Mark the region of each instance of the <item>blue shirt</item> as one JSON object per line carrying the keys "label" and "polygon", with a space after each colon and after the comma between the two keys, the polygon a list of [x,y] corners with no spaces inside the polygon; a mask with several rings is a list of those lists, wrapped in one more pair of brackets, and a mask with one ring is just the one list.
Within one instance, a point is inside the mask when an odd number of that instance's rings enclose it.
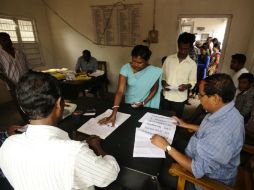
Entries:
{"label": "blue shirt", "polygon": [[98,65],[97,61],[94,57],[90,57],[89,61],[85,61],[83,57],[84,56],[80,56],[78,59],[75,70],[77,72],[86,72],[90,71],[94,72],[98,69]]}
{"label": "blue shirt", "polygon": [[199,129],[191,138],[185,151],[188,156],[192,158],[192,172],[196,178],[200,178],[204,176],[217,180],[229,185],[233,185],[235,177],[237,173],[237,168],[240,162],[240,152],[242,148],[244,141],[244,137],[245,133],[244,128],[244,121],[238,110],[234,107],[234,103],[230,102],[214,113],[211,113],[206,116],[202,122]]}
{"label": "blue shirt", "polygon": [[125,99],[125,103],[130,104],[137,102],[143,102],[149,95],[151,90],[154,85],[158,80],[158,87],[157,91],[153,97],[143,106],[148,107],[155,108],[159,109],[160,101],[161,83],[161,79],[162,71],[160,68],[150,65],[135,73],[133,71],[129,62],[121,68],[120,73],[122,76],[126,77],[126,84]]}

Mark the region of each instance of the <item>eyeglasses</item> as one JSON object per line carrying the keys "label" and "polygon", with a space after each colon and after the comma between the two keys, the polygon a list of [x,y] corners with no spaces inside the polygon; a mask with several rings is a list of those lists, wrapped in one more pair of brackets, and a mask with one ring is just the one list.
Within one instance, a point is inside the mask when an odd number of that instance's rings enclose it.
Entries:
{"label": "eyeglasses", "polygon": [[201,98],[207,95],[205,94],[198,93],[198,97]]}

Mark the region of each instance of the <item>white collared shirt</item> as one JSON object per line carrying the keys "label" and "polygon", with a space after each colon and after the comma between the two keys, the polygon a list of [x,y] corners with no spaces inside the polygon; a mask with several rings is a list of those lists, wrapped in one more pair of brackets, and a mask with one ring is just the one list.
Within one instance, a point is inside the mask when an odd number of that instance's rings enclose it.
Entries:
{"label": "white collared shirt", "polygon": [[94,185],[101,187],[105,187],[117,178],[119,167],[114,157],[107,155],[103,157],[101,156],[96,156],[94,152],[89,148],[87,142],[82,142],[70,140],[67,133],[56,127],[44,125],[28,125],[28,129],[25,133],[11,136],[5,141],[0,150],[0,166],[3,172],[13,187],[17,190],[64,190],[79,189],[86,190],[94,189]]}
{"label": "white collared shirt", "polygon": [[[163,65],[163,71],[162,80],[165,80],[168,84],[172,86],[177,87],[182,84],[191,84],[193,89],[196,82],[197,70],[197,66],[195,62],[188,56],[183,60],[179,63],[179,60],[176,53],[167,57]],[[165,99],[176,102],[184,102],[187,98],[187,90],[186,90],[182,92],[176,89],[171,90],[163,92]]]}
{"label": "white collared shirt", "polygon": [[238,89],[238,82],[239,84],[238,78],[239,78],[241,74],[245,73],[249,73],[249,71],[245,68],[243,68],[233,74],[232,79],[236,88]]}

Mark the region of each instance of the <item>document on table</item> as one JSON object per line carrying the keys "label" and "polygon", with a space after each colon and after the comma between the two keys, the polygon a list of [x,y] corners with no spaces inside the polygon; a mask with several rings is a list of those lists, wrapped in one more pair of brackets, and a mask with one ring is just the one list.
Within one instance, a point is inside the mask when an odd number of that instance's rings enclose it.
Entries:
{"label": "document on table", "polygon": [[152,136],[153,134],[157,134],[164,137],[171,145],[174,137],[176,127],[177,126],[169,122],[166,124],[162,123],[152,122],[147,120],[143,122],[140,128],[140,130],[141,130],[146,133],[151,135]]}
{"label": "document on table", "polygon": [[[163,157],[164,159],[165,155],[164,151],[155,146],[150,142],[150,138],[155,134],[162,136],[167,139],[167,141],[171,144],[173,140],[176,128],[176,124],[177,124],[176,120],[172,118],[151,113],[146,113],[139,121],[143,122],[142,123],[141,127],[136,130],[135,141],[134,146],[133,157],[143,157],[162,158],[161,152],[163,153]],[[157,151],[153,150],[157,148]]]}
{"label": "document on table", "polygon": [[82,125],[78,130],[80,132],[90,135],[96,135],[100,137],[101,139],[105,139],[108,136],[115,130],[124,122],[130,117],[130,114],[129,114],[118,112],[117,113],[115,125],[113,128],[111,123],[102,125],[98,124],[98,121],[103,118],[106,117],[110,116],[112,112],[112,110],[108,109],[103,113],[95,118],[92,118]]}
{"label": "document on table", "polygon": [[148,112],[138,121],[142,123],[146,120],[151,121],[162,123],[162,122],[164,123],[168,123],[168,122],[177,124],[177,121],[171,117],[169,117],[161,115]]}
{"label": "document on table", "polygon": [[145,132],[139,128],[136,128],[135,140],[133,153],[133,157],[141,157],[158,158],[165,158],[165,152],[161,149],[157,148],[156,146],[151,143],[150,139],[152,135],[149,134]]}

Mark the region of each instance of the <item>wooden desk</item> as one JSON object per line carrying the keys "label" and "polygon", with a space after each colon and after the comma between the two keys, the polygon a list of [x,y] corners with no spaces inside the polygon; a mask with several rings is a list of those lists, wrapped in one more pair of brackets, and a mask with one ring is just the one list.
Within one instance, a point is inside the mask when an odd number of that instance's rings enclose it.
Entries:
{"label": "wooden desk", "polygon": [[85,89],[90,89],[88,88],[96,87],[98,90],[102,88],[102,86],[103,86],[107,85],[108,81],[108,80],[105,74],[97,77],[91,77],[90,79],[86,80],[63,80],[62,79],[61,84],[63,95],[63,97],[66,99],[77,99],[80,92],[84,92]]}
{"label": "wooden desk", "polygon": [[[85,74],[86,73],[76,73],[73,71],[66,69],[68,68],[56,69],[52,69],[41,71],[43,72],[51,74],[53,76],[58,79],[61,83],[62,92],[65,99],[70,99],[72,100],[77,99],[80,92],[84,92],[84,90],[92,88],[96,88],[96,90],[101,90],[101,93],[104,89],[107,93],[107,87],[109,80],[108,82],[107,73],[106,62],[100,61],[99,62],[100,68],[98,68],[104,70],[104,74],[96,77]],[[72,80],[66,80],[66,76],[70,75],[70,78],[75,78]]]}

